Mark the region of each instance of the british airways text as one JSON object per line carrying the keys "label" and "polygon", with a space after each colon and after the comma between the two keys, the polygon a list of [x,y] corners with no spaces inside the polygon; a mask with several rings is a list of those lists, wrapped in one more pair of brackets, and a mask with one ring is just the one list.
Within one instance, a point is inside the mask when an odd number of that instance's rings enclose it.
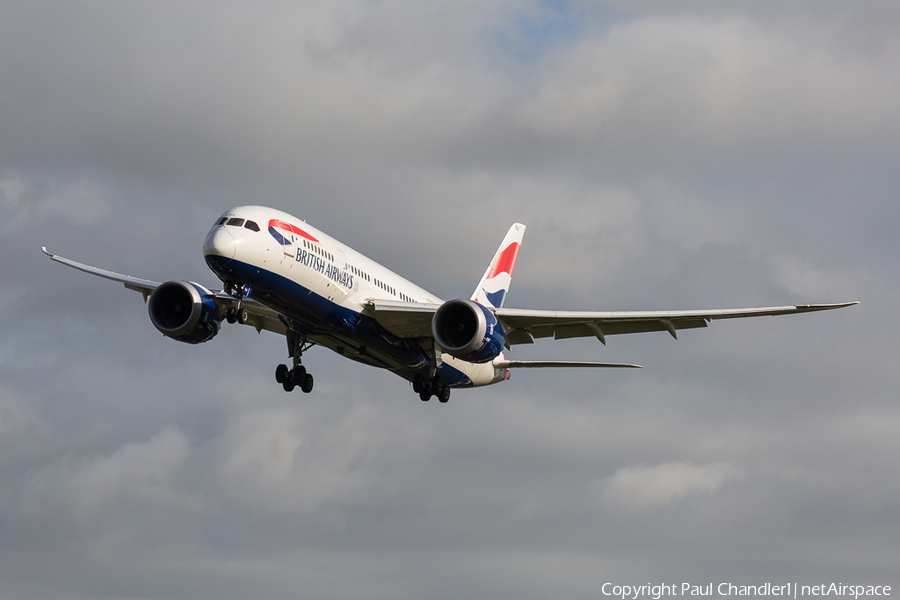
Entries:
{"label": "british airways text", "polygon": [[298,248],[297,250],[296,261],[313,270],[323,274],[333,281],[349,289],[353,289],[353,275],[324,260],[317,255],[304,249]]}

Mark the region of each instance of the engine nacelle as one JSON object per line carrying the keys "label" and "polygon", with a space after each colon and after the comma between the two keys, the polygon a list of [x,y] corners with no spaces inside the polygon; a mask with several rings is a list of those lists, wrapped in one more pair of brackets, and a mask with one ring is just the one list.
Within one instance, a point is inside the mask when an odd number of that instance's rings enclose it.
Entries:
{"label": "engine nacelle", "polygon": [[160,285],[151,295],[148,302],[148,309],[150,318],[155,327],[164,335],[178,341],[195,344],[210,340],[218,333],[220,326],[216,304],[211,292],[197,284],[184,281],[170,281]]}
{"label": "engine nacelle", "polygon": [[483,363],[491,361],[501,353],[505,342],[505,335],[502,327],[492,312],[474,301],[458,299],[447,301],[437,310],[432,320],[432,332],[436,341],[443,351],[458,358],[475,363]]}

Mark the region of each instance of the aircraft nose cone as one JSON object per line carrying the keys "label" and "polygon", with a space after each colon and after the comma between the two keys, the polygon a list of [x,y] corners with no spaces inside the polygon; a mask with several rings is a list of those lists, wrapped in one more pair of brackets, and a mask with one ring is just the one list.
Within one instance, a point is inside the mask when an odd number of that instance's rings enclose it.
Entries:
{"label": "aircraft nose cone", "polygon": [[210,232],[204,245],[204,256],[215,256],[223,258],[227,262],[234,258],[236,242],[232,234],[223,228],[219,227]]}

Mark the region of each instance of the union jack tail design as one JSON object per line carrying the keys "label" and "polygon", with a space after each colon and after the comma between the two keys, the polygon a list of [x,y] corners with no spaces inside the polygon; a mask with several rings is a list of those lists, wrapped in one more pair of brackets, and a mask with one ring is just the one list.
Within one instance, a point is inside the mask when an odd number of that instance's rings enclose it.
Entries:
{"label": "union jack tail design", "polygon": [[488,307],[501,308],[505,301],[510,285],[516,261],[526,227],[524,224],[517,223],[512,226],[498,249],[486,271],[471,297],[476,302]]}

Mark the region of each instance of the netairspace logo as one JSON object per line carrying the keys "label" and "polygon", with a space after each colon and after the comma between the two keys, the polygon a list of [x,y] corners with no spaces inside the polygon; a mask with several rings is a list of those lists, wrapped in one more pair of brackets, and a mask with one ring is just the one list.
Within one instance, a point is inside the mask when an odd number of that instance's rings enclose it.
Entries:
{"label": "netairspace logo", "polygon": [[623,600],[637,600],[641,598],[649,598],[659,600],[665,596],[778,596],[796,599],[800,597],[832,596],[851,597],[856,600],[862,597],[891,595],[891,586],[879,585],[846,585],[839,583],[812,585],[802,585],[795,583],[778,584],[766,583],[759,585],[740,585],[727,582],[716,584],[711,583],[696,585],[690,583],[668,584],[619,585],[612,583],[604,583],[601,590],[602,595],[619,598]]}

